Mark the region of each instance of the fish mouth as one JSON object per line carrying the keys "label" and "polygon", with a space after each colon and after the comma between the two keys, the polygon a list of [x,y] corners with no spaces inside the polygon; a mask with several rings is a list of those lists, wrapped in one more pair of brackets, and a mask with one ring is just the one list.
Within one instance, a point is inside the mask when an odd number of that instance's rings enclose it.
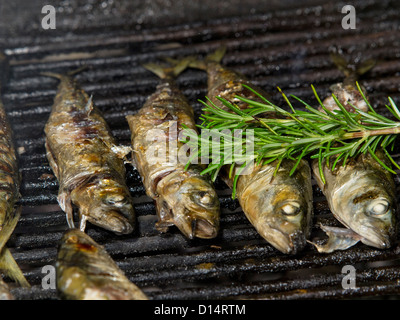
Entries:
{"label": "fish mouth", "polygon": [[268,242],[281,252],[288,254],[295,254],[303,250],[306,245],[307,229],[305,222],[306,218],[300,201],[294,200],[287,200],[278,203],[274,209],[274,214],[270,215],[270,217],[264,220],[264,224],[260,225],[263,230],[261,234]]}
{"label": "fish mouth", "polygon": [[209,239],[214,238],[218,235],[219,226],[212,222],[203,218],[184,218],[182,219],[175,219],[174,223],[180,230],[184,235],[190,239],[194,239],[195,237],[205,239]]}
{"label": "fish mouth", "polygon": [[378,228],[371,226],[370,227],[366,227],[362,228],[362,231],[358,234],[362,237],[361,241],[365,244],[379,249],[386,249],[391,247],[393,243],[393,236],[390,234],[384,233]]}
{"label": "fish mouth", "polygon": [[[381,249],[390,248],[393,244],[396,233],[396,220],[395,213],[396,209],[393,207],[393,203],[390,198],[380,197],[368,202],[362,203],[361,209],[353,210],[357,214],[350,215],[347,207],[341,211],[347,213],[342,216],[335,214],[335,217],[346,227],[356,233],[361,237],[361,242],[369,246]],[[372,192],[365,192],[359,197],[364,197]]]}
{"label": "fish mouth", "polygon": [[296,254],[304,249],[306,243],[306,238],[305,233],[301,230],[295,230],[289,233],[278,228],[270,225],[263,229],[262,235],[270,244],[283,253],[288,254]]}
{"label": "fish mouth", "polygon": [[114,210],[106,210],[108,211],[103,211],[98,214],[93,214],[93,211],[90,216],[87,216],[87,220],[93,224],[113,232],[117,234],[129,234],[133,232],[134,228],[134,223],[124,216],[120,211]]}

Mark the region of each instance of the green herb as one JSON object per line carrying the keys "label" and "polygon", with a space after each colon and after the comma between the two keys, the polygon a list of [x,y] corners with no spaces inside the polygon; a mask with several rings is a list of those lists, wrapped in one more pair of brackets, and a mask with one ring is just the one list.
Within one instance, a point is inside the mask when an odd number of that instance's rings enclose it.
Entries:
{"label": "green herb", "polygon": [[[319,169],[322,179],[325,183],[322,167],[324,159],[333,171],[340,159],[344,165],[347,159],[367,152],[385,168],[392,173],[396,173],[393,169],[384,164],[375,154],[377,148],[382,149],[391,162],[396,168],[400,169],[387,150],[392,150],[397,136],[400,132],[400,112],[393,100],[389,97],[389,103],[386,107],[398,122],[378,114],[372,107],[357,82],[358,89],[369,108],[369,112],[364,112],[353,105],[354,113],[348,112],[336,97],[332,95],[339,109],[330,112],[324,105],[313,86],[312,90],[324,113],[295,96],[289,96],[302,104],[307,111],[294,109],[288,97],[278,88],[291,111],[284,110],[265,98],[248,86],[242,85],[261,98],[263,102],[256,101],[237,96],[236,98],[248,104],[247,109],[240,109],[234,104],[217,96],[229,112],[213,104],[211,100],[207,98],[207,102],[201,101],[204,105],[203,112],[201,116],[202,123],[198,127],[202,129],[218,129],[219,133],[214,132],[221,141],[219,149],[216,153],[208,154],[203,151],[210,149],[213,142],[208,139],[195,139],[198,150],[195,157],[208,157],[210,161],[209,167],[202,172],[211,174],[214,181],[222,166],[231,165],[230,175],[239,170],[232,170],[235,165],[243,167],[243,163],[254,160],[261,165],[276,161],[277,171],[281,162],[285,159],[295,160],[295,164],[290,174],[294,173],[302,158],[318,159]],[[250,129],[254,131],[254,142],[252,152],[246,152],[248,139],[247,135]],[[239,146],[243,147],[240,157],[227,157],[225,150],[233,150]],[[241,136],[237,139],[228,139],[227,130],[233,130],[242,129]],[[276,117],[268,118],[264,114],[275,112]],[[234,191],[238,177],[234,177]],[[206,149],[202,145],[210,144]],[[333,162],[329,158],[336,158]]]}

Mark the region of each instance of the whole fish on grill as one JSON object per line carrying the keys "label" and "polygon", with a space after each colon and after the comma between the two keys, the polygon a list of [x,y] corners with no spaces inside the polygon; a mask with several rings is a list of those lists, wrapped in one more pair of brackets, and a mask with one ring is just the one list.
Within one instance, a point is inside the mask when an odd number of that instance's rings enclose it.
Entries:
{"label": "whole fish on grill", "polygon": [[[393,244],[397,233],[397,225],[398,217],[394,183],[392,174],[382,167],[370,154],[366,153],[348,160],[345,165],[340,159],[334,170],[327,166],[324,160],[323,165],[323,173],[326,180],[325,185],[321,179],[317,160],[312,163],[313,172],[319,186],[327,198],[328,204],[335,218],[341,222],[346,228],[341,228],[325,226],[321,226],[330,238],[324,245],[315,245],[319,252],[330,252],[347,249],[360,241],[367,245],[381,249],[388,248]],[[375,60],[366,60],[360,64],[353,66],[348,64],[344,57],[336,53],[332,55],[332,60],[345,75],[343,83],[336,84],[331,87],[332,91],[344,107],[350,112],[355,112],[354,106],[363,111],[368,112],[368,106],[356,86],[356,82],[359,76],[371,69],[375,64]],[[323,103],[331,111],[340,109],[331,97],[327,97]],[[390,163],[382,150],[377,149],[375,153],[377,157],[389,167]]]}
{"label": "whole fish on grill", "polygon": [[45,126],[46,142],[46,154],[51,167],[59,183],[58,203],[66,215],[69,227],[74,228],[72,203],[78,207],[80,220],[80,230],[85,231],[86,221],[119,234],[127,234],[132,232],[134,228],[134,210],[131,196],[125,181],[125,175],[124,156],[129,153],[130,148],[117,146],[114,138],[106,122],[86,92],[82,90],[72,76],[73,72],[65,75],[50,73],[44,73],[43,75],[59,78],[60,82],[50,116]]}
{"label": "whole fish on grill", "polygon": [[134,284],[127,279],[124,273],[116,264],[104,248],[97,243],[89,236],[85,233],[77,229],[71,229],[64,233],[59,245],[56,266],[56,280],[57,288],[63,298],[73,300],[148,300],[147,296]]}
{"label": "whole fish on grill", "polygon": [[[13,257],[9,249],[5,246],[13,232],[19,219],[22,210],[18,204],[20,197],[19,186],[20,188],[20,177],[16,153],[14,148],[12,131],[3,105],[0,98],[0,270],[16,281],[22,286],[26,287],[30,286]],[[0,90],[2,86],[7,77],[8,62],[5,56],[0,53],[0,77],[1,77]]]}
{"label": "whole fish on grill", "polygon": [[[312,199],[311,174],[309,165],[303,159],[292,176],[288,174],[296,163],[291,160],[283,160],[275,176],[277,161],[266,165],[254,165],[250,168],[249,173],[240,175],[237,181],[236,196],[246,216],[261,236],[277,249],[284,253],[294,254],[302,250],[310,233],[313,212]],[[262,89],[255,86],[244,76],[221,65],[220,62],[225,52],[225,48],[221,48],[202,60],[197,60],[191,63],[192,67],[207,71],[208,81],[208,96],[214,104],[223,109],[228,110],[216,97],[220,97],[235,104],[241,109],[249,107],[246,103],[236,98],[235,95],[262,102],[259,97],[242,85],[247,85],[265,96],[268,96]],[[232,187],[234,174],[229,177],[229,166],[226,166],[224,179],[228,185]],[[235,170],[239,170],[238,165]]]}
{"label": "whole fish on grill", "polygon": [[[179,134],[182,130],[182,124],[195,131],[194,111],[175,83],[174,78],[185,69],[189,61],[185,59],[173,67],[167,68],[153,64],[148,64],[144,66],[162,79],[156,90],[147,100],[143,107],[134,115],[126,116],[132,134],[131,138],[132,142],[134,163],[141,176],[147,195],[154,199],[159,220],[156,224],[156,228],[162,232],[166,232],[169,227],[173,225],[177,226],[184,235],[191,239],[195,237],[202,238],[213,238],[217,235],[219,228],[220,207],[218,197],[211,182],[207,177],[200,174],[203,168],[198,165],[191,165],[186,171],[184,162],[178,160],[178,153],[183,144],[179,139]],[[160,152],[161,156],[158,156],[156,151]]]}

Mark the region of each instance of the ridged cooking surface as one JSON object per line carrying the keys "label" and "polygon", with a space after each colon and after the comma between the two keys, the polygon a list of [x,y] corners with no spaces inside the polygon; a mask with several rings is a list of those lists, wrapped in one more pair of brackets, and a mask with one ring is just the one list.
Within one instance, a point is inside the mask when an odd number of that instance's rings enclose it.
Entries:
{"label": "ridged cooking surface", "polygon": [[[343,3],[284,10],[234,18],[142,29],[112,28],[107,32],[100,24],[87,30],[83,27],[70,33],[59,31],[0,39],[0,44],[12,61],[11,74],[3,98],[14,132],[16,145],[20,153],[20,163],[23,180],[21,191],[23,215],[8,245],[32,286],[31,290],[16,288],[12,291],[18,299],[58,299],[57,291],[41,289],[43,265],[54,265],[59,241],[67,226],[64,213],[59,208],[56,200],[58,185],[45,156],[43,127],[48,119],[58,80],[40,76],[43,71],[64,72],[86,65],[88,69],[75,76],[103,113],[118,141],[123,144],[129,144],[130,135],[125,116],[136,112],[155,89],[159,79],[141,67],[142,63],[159,61],[165,57],[181,57],[189,55],[204,55],[224,44],[228,49],[223,64],[244,74],[255,83],[271,93],[276,103],[284,103],[276,87],[280,87],[287,95],[293,94],[310,103],[316,103],[310,85],[314,85],[322,98],[329,94],[329,86],[341,80],[342,76],[329,59],[330,50],[334,44],[350,55],[378,59],[378,65],[361,80],[379,113],[389,115],[384,107],[388,94],[400,105],[400,20],[400,5],[394,1],[359,1],[354,4],[357,11],[357,30],[343,30],[341,24]],[[127,164],[127,181],[134,198],[139,227],[133,235],[118,236],[88,224],[87,233],[104,246],[129,278],[153,299],[269,298],[274,299],[330,298],[396,294],[399,289],[398,245],[388,250],[378,250],[360,244],[346,251],[321,255],[308,244],[305,251],[295,256],[282,255],[262,239],[246,219],[237,202],[231,199],[230,191],[219,179],[216,184],[222,206],[221,229],[219,236],[212,240],[188,240],[174,227],[166,234],[161,234],[154,229],[156,218],[153,201],[145,195],[143,186],[136,170]],[[201,105],[197,100],[206,97],[207,74],[196,70],[187,70],[178,78],[178,84],[195,109],[197,118],[201,112]],[[318,228],[319,223],[338,225],[331,215],[321,191],[313,183],[315,216],[312,238],[324,237]],[[357,272],[357,289],[349,291],[341,288],[341,267],[347,264],[355,265]]]}

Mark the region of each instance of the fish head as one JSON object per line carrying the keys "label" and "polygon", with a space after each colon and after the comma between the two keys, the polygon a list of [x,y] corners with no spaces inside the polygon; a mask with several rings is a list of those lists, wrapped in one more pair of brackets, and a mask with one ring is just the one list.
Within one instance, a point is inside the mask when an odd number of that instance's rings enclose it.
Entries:
{"label": "fish head", "polygon": [[134,227],[134,210],[131,196],[126,186],[113,179],[101,178],[95,181],[86,183],[82,187],[74,189],[71,193],[71,198],[73,202],[79,204],[79,212],[81,216],[85,215],[88,221],[96,225],[119,234],[128,234],[132,232]]}
{"label": "fish head", "polygon": [[176,225],[184,235],[191,239],[195,237],[207,239],[213,238],[217,235],[219,228],[219,222],[220,208],[218,196],[214,188],[208,180],[198,174],[189,174],[191,175],[181,174],[186,177],[182,180],[182,178],[175,179],[174,177],[167,182],[163,181],[158,204],[159,216],[163,220],[163,212],[167,212],[166,219]]}
{"label": "fish head", "polygon": [[262,218],[260,222],[261,226],[262,234],[273,246],[282,252],[289,254],[294,254],[300,251],[305,247],[307,238],[309,234],[309,228],[311,216],[311,204],[295,185],[282,184],[281,186],[277,185],[270,189],[269,196],[265,197],[262,205],[263,211]]}
{"label": "fish head", "polygon": [[310,228],[313,210],[312,201],[312,197],[311,174],[309,164],[303,160],[299,162],[297,167],[291,176],[290,172],[296,162],[289,160],[284,160],[276,173],[276,163],[255,166],[250,174],[244,175],[238,180],[237,191],[238,198],[244,213],[260,235],[278,250],[287,254],[294,254],[300,251],[305,247],[307,239],[310,233]]}
{"label": "fish head", "polygon": [[344,225],[358,234],[362,237],[361,241],[366,244],[381,249],[388,248],[392,245],[397,233],[396,229],[397,219],[397,207],[393,191],[388,188],[383,180],[378,180],[379,177],[372,172],[368,173],[358,178],[356,184],[354,180],[350,180],[341,187],[333,198],[334,214]]}
{"label": "fish head", "polygon": [[292,176],[289,176],[289,172],[282,170],[273,178],[274,166],[265,165],[255,176],[251,183],[245,181],[246,177],[239,179],[238,190],[238,199],[246,216],[261,236],[277,249],[282,252],[288,254],[294,254],[300,251],[305,247],[312,215],[311,188],[311,184],[310,179],[306,180],[300,180],[305,183],[302,183],[298,180],[300,173],[296,173]]}

